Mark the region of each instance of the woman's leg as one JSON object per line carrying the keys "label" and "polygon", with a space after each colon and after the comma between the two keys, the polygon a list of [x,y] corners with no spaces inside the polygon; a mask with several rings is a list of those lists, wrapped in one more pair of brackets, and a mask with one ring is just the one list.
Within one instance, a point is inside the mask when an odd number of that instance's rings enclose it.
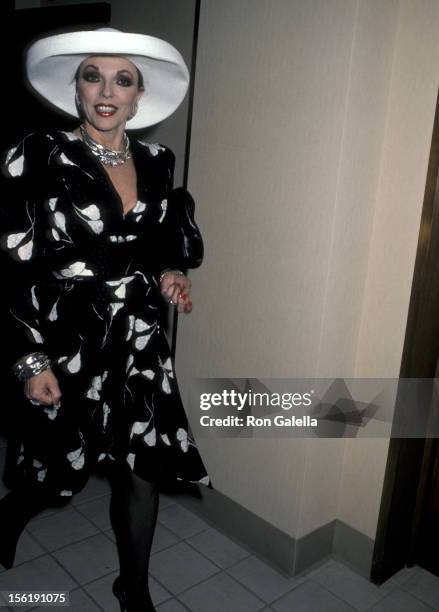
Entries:
{"label": "woman's leg", "polygon": [[48,506],[52,505],[53,501],[53,497],[41,486],[30,483],[22,483],[4,496],[0,501],[0,562],[6,569],[10,569],[14,563],[17,544],[21,534],[29,521]]}
{"label": "woman's leg", "polygon": [[127,597],[126,601],[128,612],[143,612],[154,610],[149,590],[148,579],[149,560],[153,537],[157,519],[158,509],[159,493],[157,484],[148,482],[135,475],[128,466],[115,465],[110,467],[110,481],[112,488],[112,493],[110,503],[110,516],[117,543],[120,562],[120,570],[121,582]]}

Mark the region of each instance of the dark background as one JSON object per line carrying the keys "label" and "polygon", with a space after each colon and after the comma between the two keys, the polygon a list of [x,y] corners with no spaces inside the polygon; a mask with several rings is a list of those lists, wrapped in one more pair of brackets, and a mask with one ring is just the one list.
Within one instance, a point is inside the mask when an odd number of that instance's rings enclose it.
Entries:
{"label": "dark background", "polygon": [[2,32],[1,43],[3,62],[2,110],[3,118],[0,142],[0,148],[3,154],[5,150],[17,143],[24,135],[41,127],[69,130],[77,126],[78,121],[70,118],[54,107],[49,108],[35,92],[31,92],[30,87],[25,77],[24,58],[25,50],[38,38],[51,35],[55,32],[60,33],[78,29],[91,29],[110,26],[111,16],[111,5],[106,2],[98,2],[90,4],[74,5],[15,10],[13,0],[1,0],[0,19]]}

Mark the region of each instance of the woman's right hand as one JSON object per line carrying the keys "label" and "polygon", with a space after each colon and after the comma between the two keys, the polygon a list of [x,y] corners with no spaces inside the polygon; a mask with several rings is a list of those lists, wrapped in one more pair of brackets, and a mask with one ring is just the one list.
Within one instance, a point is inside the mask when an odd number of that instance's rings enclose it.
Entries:
{"label": "woman's right hand", "polygon": [[26,397],[32,401],[48,405],[52,405],[56,406],[59,402],[61,397],[61,393],[57,379],[52,370],[49,368],[38,374],[31,377],[26,380],[24,390]]}

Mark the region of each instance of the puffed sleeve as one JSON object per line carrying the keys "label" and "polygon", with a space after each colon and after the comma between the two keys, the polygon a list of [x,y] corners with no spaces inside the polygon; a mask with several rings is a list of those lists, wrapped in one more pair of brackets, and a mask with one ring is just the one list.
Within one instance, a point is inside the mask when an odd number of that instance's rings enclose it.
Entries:
{"label": "puffed sleeve", "polygon": [[165,156],[166,162],[167,198],[162,204],[162,212],[155,241],[156,247],[156,268],[159,274],[167,269],[174,269],[185,270],[189,268],[196,268],[200,266],[203,260],[204,250],[202,236],[195,220],[195,202],[189,191],[183,187],[174,188],[174,178],[175,156],[171,149],[166,148]]}
{"label": "puffed sleeve", "polygon": [[10,340],[5,350],[5,360],[11,365],[23,356],[38,351],[45,352],[44,339],[40,330],[37,291],[40,266],[43,257],[40,224],[42,202],[39,196],[40,187],[44,182],[43,153],[34,134],[30,134],[4,155],[2,159],[0,182],[0,245],[1,267],[3,279],[3,307],[5,330]]}

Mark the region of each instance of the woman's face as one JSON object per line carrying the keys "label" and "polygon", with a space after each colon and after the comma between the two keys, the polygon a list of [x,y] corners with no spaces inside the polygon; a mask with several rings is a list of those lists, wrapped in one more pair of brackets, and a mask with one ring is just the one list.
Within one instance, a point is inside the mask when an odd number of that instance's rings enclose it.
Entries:
{"label": "woman's face", "polygon": [[77,90],[81,105],[82,112],[86,120],[97,129],[106,131],[113,130],[119,126],[124,125],[130,116],[134,104],[139,100],[143,93],[143,89],[139,89],[137,68],[132,62],[121,56],[90,56],[80,64],[77,81]]}

